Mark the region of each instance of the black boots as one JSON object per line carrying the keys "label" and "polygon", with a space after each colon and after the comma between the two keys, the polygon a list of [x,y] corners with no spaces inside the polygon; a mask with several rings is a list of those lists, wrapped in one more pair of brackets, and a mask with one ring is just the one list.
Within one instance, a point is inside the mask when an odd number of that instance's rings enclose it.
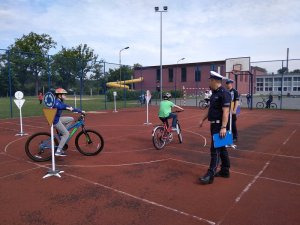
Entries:
{"label": "black boots", "polygon": [[230,177],[230,175],[229,171],[227,171],[221,170],[215,174],[215,177],[219,177],[228,178]]}
{"label": "black boots", "polygon": [[214,180],[214,176],[208,173],[202,177],[199,178],[199,181],[203,184],[212,184]]}

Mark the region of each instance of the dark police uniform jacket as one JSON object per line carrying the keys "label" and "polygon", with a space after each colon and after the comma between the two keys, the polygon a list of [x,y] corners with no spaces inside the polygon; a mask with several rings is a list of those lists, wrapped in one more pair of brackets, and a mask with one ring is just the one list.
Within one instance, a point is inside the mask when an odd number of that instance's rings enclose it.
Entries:
{"label": "dark police uniform jacket", "polygon": [[221,128],[222,123],[223,109],[221,108],[226,107],[230,107],[231,100],[231,96],[229,92],[224,87],[220,86],[219,88],[213,91],[210,100],[211,101],[208,113],[208,121],[215,122],[215,124],[219,124],[218,128],[219,127]]}

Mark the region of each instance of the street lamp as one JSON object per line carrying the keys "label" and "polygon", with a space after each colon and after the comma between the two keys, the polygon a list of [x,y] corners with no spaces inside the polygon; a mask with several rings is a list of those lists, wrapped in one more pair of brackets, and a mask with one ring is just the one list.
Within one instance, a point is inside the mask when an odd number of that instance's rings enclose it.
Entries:
{"label": "street lamp", "polygon": [[155,11],[155,12],[159,12],[160,14],[160,98],[162,102],[162,90],[163,92],[162,87],[162,14],[163,12],[167,12],[168,8],[167,6],[163,6],[163,10],[159,10],[159,7],[154,7]]}
{"label": "street lamp", "polygon": [[177,81],[177,77],[178,63],[186,58],[182,58],[177,61],[177,62],[175,74],[175,80],[174,84],[175,94],[175,105],[176,103],[176,93]]}
{"label": "street lamp", "polygon": [[124,49],[125,50],[130,48],[128,46],[124,48],[119,51],[119,59],[120,71],[120,75],[119,82],[121,86],[121,53]]}

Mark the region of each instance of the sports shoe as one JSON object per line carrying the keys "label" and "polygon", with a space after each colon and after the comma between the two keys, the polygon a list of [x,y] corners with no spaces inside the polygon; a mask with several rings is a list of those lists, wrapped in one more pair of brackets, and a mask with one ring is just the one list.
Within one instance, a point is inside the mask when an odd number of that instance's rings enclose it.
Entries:
{"label": "sports shoe", "polygon": [[65,152],[62,150],[58,150],[55,152],[55,156],[59,156],[63,157],[67,156]]}
{"label": "sports shoe", "polygon": [[172,127],[172,131],[177,131],[177,128],[176,127]]}

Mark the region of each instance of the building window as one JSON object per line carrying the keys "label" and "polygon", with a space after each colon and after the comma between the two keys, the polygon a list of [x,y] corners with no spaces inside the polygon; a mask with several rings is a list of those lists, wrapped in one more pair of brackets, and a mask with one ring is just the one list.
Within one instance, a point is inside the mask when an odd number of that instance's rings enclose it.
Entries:
{"label": "building window", "polygon": [[256,90],[259,91],[263,91],[263,78],[256,78]]}
{"label": "building window", "polygon": [[210,70],[213,71],[215,71],[216,66],[214,65],[216,64],[211,64],[210,66]]}
{"label": "building window", "polygon": [[186,82],[187,80],[186,68],[181,68],[181,82]]}
{"label": "building window", "polygon": [[293,77],[293,91],[300,91],[300,77]]}
{"label": "building window", "polygon": [[283,84],[283,90],[286,91],[291,91],[292,89],[292,77],[284,77]]}
{"label": "building window", "polygon": [[196,66],[195,71],[195,82],[200,82],[201,80],[201,70],[200,66]]}
{"label": "building window", "polygon": [[168,72],[169,70],[169,82],[173,82],[173,76],[174,78],[173,72],[173,68],[169,68]]}
{"label": "building window", "polygon": [[273,90],[276,91],[281,91],[281,81],[282,79],[278,77],[276,78],[274,78],[274,81],[273,88],[274,86]]}
{"label": "building window", "polygon": [[265,82],[264,87],[265,87],[265,91],[269,92],[273,90],[273,78],[265,78]]}
{"label": "building window", "polygon": [[156,81],[160,81],[160,69],[157,69],[156,72]]}

